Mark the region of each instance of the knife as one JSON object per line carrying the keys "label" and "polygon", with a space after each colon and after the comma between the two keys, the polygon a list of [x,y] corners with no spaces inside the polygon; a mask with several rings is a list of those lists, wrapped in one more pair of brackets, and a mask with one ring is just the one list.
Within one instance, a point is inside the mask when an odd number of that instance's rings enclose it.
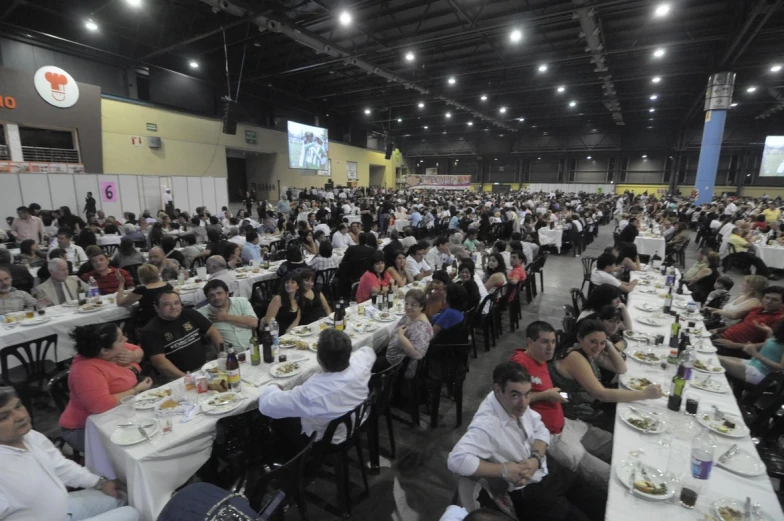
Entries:
{"label": "knife", "polygon": [[751,502],[750,497],[747,496],[746,499],[744,511],[744,521],[751,521]]}
{"label": "knife", "polygon": [[148,435],[144,429],[141,425],[138,425],[137,427],[139,431],[144,437],[145,439],[149,441],[150,439]]}
{"label": "knife", "polygon": [[630,478],[630,484],[629,491],[631,495],[634,495],[634,485],[636,473],[636,465],[634,469],[633,467],[632,470]]}
{"label": "knife", "polygon": [[738,446],[737,444],[733,444],[726,452],[719,457],[719,462],[723,464],[724,463],[730,458],[737,454],[738,450]]}

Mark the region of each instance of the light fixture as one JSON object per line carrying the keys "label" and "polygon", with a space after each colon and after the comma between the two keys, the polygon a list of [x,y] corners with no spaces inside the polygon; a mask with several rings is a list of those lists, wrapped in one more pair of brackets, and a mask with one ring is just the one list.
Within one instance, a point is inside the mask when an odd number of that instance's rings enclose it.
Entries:
{"label": "light fixture", "polygon": [[543,64],[539,66],[538,69],[539,72],[546,72],[548,68],[549,67],[545,64]]}
{"label": "light fixture", "polygon": [[739,104],[735,102],[736,103],[731,103],[730,107],[735,107]]}
{"label": "light fixture", "polygon": [[774,64],[770,69],[771,72],[779,72],[782,68],[782,66],[778,64]]}
{"label": "light fixture", "polygon": [[522,37],[522,31],[518,29],[514,29],[510,34],[510,40],[515,43],[516,43],[520,41]]}
{"label": "light fixture", "polygon": [[504,106],[500,107],[499,112],[503,114],[504,113],[506,113],[506,107],[502,107]]}
{"label": "light fixture", "polygon": [[456,83],[456,79],[454,77],[450,77],[449,79],[448,77],[448,82],[450,85],[454,85]]}
{"label": "light fixture", "polygon": [[646,128],[650,129],[653,129],[653,126],[649,126]]}
{"label": "light fixture", "polygon": [[448,132],[445,130],[444,129],[443,134],[446,134]]}
{"label": "light fixture", "polygon": [[577,103],[573,100],[574,101],[570,101],[569,106],[571,107],[575,107]]}
{"label": "light fixture", "polygon": [[399,122],[402,122],[402,118],[399,118],[398,117],[397,122],[401,123]]}
{"label": "light fixture", "polygon": [[365,114],[367,115],[371,114],[371,110],[368,108],[367,107],[364,111]]}
{"label": "light fixture", "polygon": [[649,99],[651,100],[655,100],[659,97],[655,94],[654,94],[652,95],[651,95]]}
{"label": "light fixture", "polygon": [[339,16],[339,22],[344,26],[348,26],[352,23],[352,18],[351,14],[347,11],[342,11]]}
{"label": "light fixture", "polygon": [[480,96],[480,100],[482,101],[486,101],[488,99],[487,95],[484,95],[484,94]]}
{"label": "light fixture", "polygon": [[494,158],[494,161],[498,161],[498,158]]}
{"label": "light fixture", "polygon": [[87,19],[85,22],[85,26],[88,30],[93,31],[97,31],[98,29],[98,25],[91,19]]}
{"label": "light fixture", "polygon": [[410,51],[406,53],[405,58],[407,61],[411,62],[415,60],[415,56],[413,52]]}
{"label": "light fixture", "polygon": [[199,64],[198,62],[194,60],[190,60],[189,65],[191,68],[195,69],[199,68]]}
{"label": "light fixture", "polygon": [[654,109],[653,107],[649,109],[650,114],[651,113],[655,112],[655,107]]}
{"label": "light fixture", "polygon": [[468,121],[467,124],[469,126],[473,126],[473,122],[472,121]]}
{"label": "light fixture", "polygon": [[520,117],[516,119],[520,122],[524,122],[525,120],[525,118],[524,117]]}
{"label": "light fixture", "polygon": [[670,11],[670,7],[669,3],[660,3],[656,8],[653,14],[657,17],[663,17],[667,15]]}
{"label": "light fixture", "polygon": [[142,1],[140,0],[126,0],[126,3],[132,7],[139,7],[142,5]]}
{"label": "light fixture", "polygon": [[426,130],[429,128],[426,124],[423,128]]}
{"label": "light fixture", "polygon": [[446,118],[451,118],[451,113],[449,112],[448,111],[445,115]]}
{"label": "light fixture", "polygon": [[559,93],[563,93],[565,90],[565,86],[558,86],[557,88],[557,92]]}
{"label": "light fixture", "polygon": [[539,157],[536,159],[540,160],[543,158]]}
{"label": "light fixture", "polygon": [[654,76],[651,81],[654,83],[659,83],[661,81],[661,77],[657,76]]}
{"label": "light fixture", "polygon": [[425,104],[423,102],[419,102],[418,105],[419,108],[424,108]]}
{"label": "light fixture", "polygon": [[647,157],[647,154],[643,154],[642,157],[643,159],[647,159],[648,155]]}
{"label": "light fixture", "polygon": [[757,87],[755,86],[751,86],[746,89],[747,94],[748,93],[752,93],[756,91],[757,89]]}
{"label": "light fixture", "polygon": [[588,155],[590,156],[587,156],[588,161],[589,160],[592,159],[592,156]]}
{"label": "light fixture", "polygon": [[663,57],[666,53],[666,50],[663,48],[658,48],[654,51],[653,55],[655,58],[659,58]]}

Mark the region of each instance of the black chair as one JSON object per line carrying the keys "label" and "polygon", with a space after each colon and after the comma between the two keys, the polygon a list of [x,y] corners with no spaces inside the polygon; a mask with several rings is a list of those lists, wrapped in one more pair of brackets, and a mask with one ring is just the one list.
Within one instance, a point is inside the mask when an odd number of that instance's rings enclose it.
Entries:
{"label": "black chair", "polygon": [[551,252],[548,251],[542,251],[535,261],[534,267],[532,271],[534,276],[532,281],[533,295],[535,298],[536,294],[536,275],[538,274],[540,278],[541,291],[544,292],[544,274],[543,269],[548,258]]}
{"label": "black chair", "polygon": [[315,275],[314,286],[321,288],[321,291],[325,296],[331,305],[334,303],[334,297],[332,289],[332,282],[339,268],[331,268],[317,271]]}
{"label": "black chair", "polygon": [[62,413],[65,409],[70,399],[70,389],[68,385],[68,377],[71,369],[66,369],[57,373],[49,380],[48,389],[50,396],[58,410]]}
{"label": "black chair", "polygon": [[500,338],[503,334],[503,329],[502,318],[503,314],[507,309],[509,305],[508,298],[508,293],[511,288],[509,284],[506,284],[498,289],[493,295],[495,299],[495,305],[493,309],[493,319],[497,328],[497,336]]}
{"label": "black chair", "polygon": [[[57,341],[57,333],[48,336],[9,346],[0,349],[0,368],[2,381],[16,390],[21,400],[28,410],[32,420],[33,416],[32,402],[33,398],[42,395],[49,397],[46,388],[46,383],[57,372],[57,363],[47,358],[50,349],[54,348],[56,357]],[[13,357],[20,363],[15,368],[9,368],[9,361]]]}
{"label": "black chair", "polygon": [[280,279],[277,278],[254,282],[252,289],[250,302],[258,317],[262,317],[266,315],[267,308],[272,299],[276,294],[277,289]]}
{"label": "black chair", "polygon": [[364,425],[367,432],[370,464],[371,470],[375,473],[380,472],[379,420],[381,415],[385,415],[390,443],[390,456],[393,460],[396,456],[396,451],[391,409],[390,404],[392,394],[404,361],[402,361],[378,373],[372,374],[368,385],[370,390],[374,393],[375,399],[370,415]]}
{"label": "black chair", "polygon": [[[430,421],[431,428],[437,427],[442,385],[446,385],[448,389],[453,389],[456,407],[456,427],[460,427],[462,423],[463,385],[466,375],[471,344],[467,343],[461,344],[431,344],[423,361],[425,366],[423,373],[429,397]],[[463,326],[454,326],[462,332]]]}
{"label": "black chair", "polygon": [[758,384],[745,393],[739,402],[739,407],[745,423],[750,428],[752,436],[761,436],[767,428],[772,417],[784,404],[784,372],[777,371],[770,373]]}
{"label": "black chair", "polygon": [[279,240],[271,241],[269,245],[269,250],[270,254],[273,254],[281,250],[285,252],[285,248],[283,248],[283,240],[281,239],[277,239]]}
{"label": "black chair", "polygon": [[485,350],[490,351],[490,344],[491,338],[494,347],[496,344],[496,333],[494,315],[495,300],[494,295],[487,295],[479,304],[475,318],[474,327],[478,326],[482,328],[484,338]]}
{"label": "black chair", "polygon": [[100,247],[104,252],[106,254],[107,258],[111,259],[117,251],[120,245],[116,244],[106,244],[104,245],[100,245]]}
{"label": "black chair", "polygon": [[589,296],[592,289],[591,276],[593,267],[596,261],[596,257],[582,257],[581,261],[583,268],[583,273],[584,277],[580,289],[582,292],[586,283],[590,284],[589,285]]}
{"label": "black chair", "polygon": [[[337,484],[338,499],[340,506],[336,508],[319,497],[313,497],[312,501],[335,516],[351,515],[351,505],[348,451],[355,446],[365,490],[362,498],[369,497],[369,488],[363,454],[359,436],[362,419],[367,418],[375,398],[373,391],[360,405],[342,416],[331,421],[328,426],[322,439],[313,448],[313,459],[319,463],[326,459],[332,459],[335,473],[331,480]],[[338,444],[333,444],[332,441],[339,426],[343,426],[346,433],[346,439]]]}
{"label": "black chair", "polygon": [[474,326],[476,318],[477,308],[472,308],[464,312],[464,317],[465,331],[468,336],[468,339],[472,346],[473,356],[475,359],[478,358],[475,335]]}
{"label": "black chair", "polygon": [[575,315],[575,316],[579,316],[586,303],[586,299],[581,290],[577,288],[572,288],[569,290]]}
{"label": "black chair", "polygon": [[138,270],[142,264],[131,264],[133,265],[128,265],[123,268],[132,278],[136,286],[141,285],[138,276]]}
{"label": "black chair", "polygon": [[199,267],[204,267],[206,264],[206,258],[204,257],[196,257],[193,261],[190,268],[195,269]]}

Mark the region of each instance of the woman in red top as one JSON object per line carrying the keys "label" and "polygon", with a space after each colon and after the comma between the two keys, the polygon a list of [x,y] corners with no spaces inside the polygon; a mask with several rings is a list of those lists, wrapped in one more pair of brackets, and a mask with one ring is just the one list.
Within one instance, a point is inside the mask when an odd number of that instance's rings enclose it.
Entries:
{"label": "woman in red top", "polygon": [[78,326],[69,334],[74,341],[77,353],[71,365],[68,381],[70,392],[70,400],[59,420],[62,431],[62,436],[74,449],[84,452],[85,438],[85,425],[88,415],[99,414],[116,407],[124,397],[135,395],[150,388],[153,381],[148,377],[137,383],[137,376],[144,353],[138,346],[127,343],[127,339],[116,325],[108,324]]}
{"label": "woman in red top", "polygon": [[369,300],[374,295],[381,295],[385,297],[393,283],[392,275],[385,271],[385,262],[383,253],[377,251],[372,258],[373,265],[364,273],[360,279],[355,300],[359,303]]}

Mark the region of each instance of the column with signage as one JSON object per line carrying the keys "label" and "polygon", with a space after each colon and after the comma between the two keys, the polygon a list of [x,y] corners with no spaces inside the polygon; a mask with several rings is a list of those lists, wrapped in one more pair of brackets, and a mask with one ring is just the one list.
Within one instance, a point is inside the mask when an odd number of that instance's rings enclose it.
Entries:
{"label": "column with signage", "polygon": [[723,72],[712,75],[709,79],[705,104],[705,121],[695,184],[695,189],[697,191],[696,204],[708,203],[712,200],[727,111],[730,107],[735,79],[735,73],[729,72]]}

